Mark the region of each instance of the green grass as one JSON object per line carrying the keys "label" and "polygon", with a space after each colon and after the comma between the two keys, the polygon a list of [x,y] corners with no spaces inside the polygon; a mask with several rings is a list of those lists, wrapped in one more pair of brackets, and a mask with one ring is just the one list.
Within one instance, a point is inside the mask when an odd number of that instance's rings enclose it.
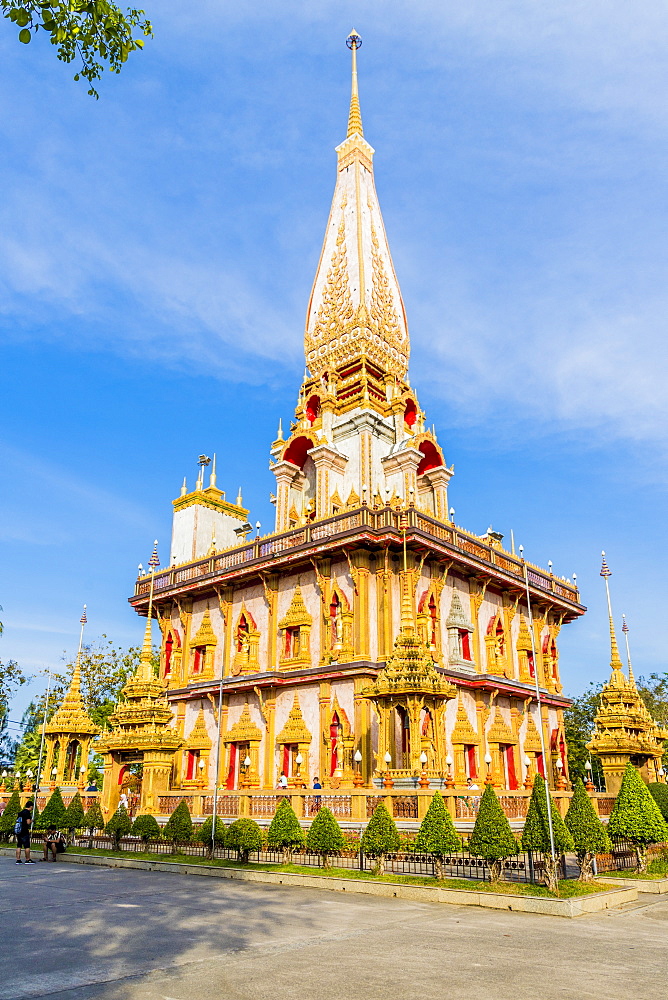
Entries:
{"label": "green grass", "polygon": [[[415,885],[431,888],[444,888],[551,898],[556,898],[545,886],[503,881],[494,885],[488,882],[458,878],[448,878],[440,882],[431,877],[390,873],[380,876],[374,876],[368,871],[338,868],[326,870],[302,865],[284,865],[252,863],[246,864],[236,861],[224,859],[210,860],[204,857],[179,854],[159,854],[148,852],[134,852],[76,848],[71,854],[167,862],[192,865],[201,865],[250,871],[262,871],[291,874],[303,874],[315,877],[335,878]],[[610,890],[609,886],[594,882],[587,884],[572,880],[563,880],[559,882],[560,898],[569,898]]]}
{"label": "green grass", "polygon": [[599,873],[607,877],[619,878],[621,879],[628,878],[648,880],[654,880],[668,877],[668,861],[662,860],[656,860],[649,863],[647,872],[643,873],[639,873],[632,869],[618,870],[603,873]]}

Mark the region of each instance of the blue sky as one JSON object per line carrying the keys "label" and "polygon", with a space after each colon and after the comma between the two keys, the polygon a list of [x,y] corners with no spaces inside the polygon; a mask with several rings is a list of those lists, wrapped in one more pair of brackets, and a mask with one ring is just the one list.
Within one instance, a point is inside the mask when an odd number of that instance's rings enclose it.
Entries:
{"label": "blue sky", "polygon": [[[121,644],[139,642],[142,628],[127,605],[138,561],[146,563],[154,536],[167,559],[171,504],[185,473],[193,481],[197,454],[218,452],[219,485],[233,495],[241,485],[253,519],[270,528],[268,445],[293,408],[303,368],[303,321],[335,180],[334,146],[345,136],[350,60],[343,40],[353,25],[361,33],[360,82],[365,134],[376,150],[376,182],[411,328],[411,379],[456,471],[450,496],[460,524],[479,533],[492,526],[524,544],[527,557],[569,577],[575,570],[589,615],[561,633],[562,675],[571,694],[607,675],[609,656],[599,551],[608,551],[615,612],[628,616],[637,674],[665,669],[663,578],[667,471],[666,112],[668,12],[660,4],[499,2],[269,2],[241,9],[208,0],[196,6],[164,0],[148,8],[157,36],[114,77],[103,79],[96,103],[42,41],[20,46],[6,23],[0,32],[0,185],[0,338],[2,343],[0,589],[5,627],[0,653],[35,673],[75,649],[81,603],[89,604],[88,638],[105,633]],[[11,715],[18,718],[29,692],[22,692]]]}

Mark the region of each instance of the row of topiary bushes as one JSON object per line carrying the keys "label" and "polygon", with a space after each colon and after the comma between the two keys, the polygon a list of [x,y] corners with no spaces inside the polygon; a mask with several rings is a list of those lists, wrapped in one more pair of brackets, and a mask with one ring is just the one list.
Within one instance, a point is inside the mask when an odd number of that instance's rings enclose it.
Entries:
{"label": "row of topiary bushes", "polygon": [[[541,777],[537,775],[520,841],[514,835],[492,785],[487,786],[481,799],[475,825],[467,846],[469,853],[486,860],[492,882],[500,879],[504,860],[522,850],[542,853],[544,859],[546,884],[556,891],[558,856],[574,850],[578,858],[581,880],[592,880],[595,855],[610,850],[610,836],[624,838],[635,846],[638,871],[645,871],[647,845],[668,841],[668,828],[664,817],[668,811],[668,788],[662,784],[648,790],[633,766],[628,766],[606,830],[580,780],[576,784],[566,817],[562,819]],[[180,803],[162,830],[154,817],[142,814],[133,822],[122,805],[105,825],[97,801],[85,815],[78,795],[66,809],[57,788],[36,823],[36,828],[81,829],[105,829],[118,848],[122,837],[131,833],[146,842],[163,838],[179,845],[195,838],[212,849],[214,844],[236,850],[240,860],[247,861],[251,851],[260,851],[265,844],[262,829],[252,819],[240,818],[228,827],[217,817],[215,839],[212,835],[212,817],[195,831],[186,801]],[[282,850],[284,863],[290,863],[297,848],[321,855],[322,864],[327,868],[330,858],[350,845],[330,809],[321,808],[307,831],[303,830],[288,798],[282,799],[266,833],[266,846]],[[436,878],[444,878],[445,858],[462,850],[462,841],[453,824],[440,792],[435,793],[412,846],[413,851],[433,856]],[[360,849],[375,860],[375,871],[382,875],[387,855],[397,852],[401,846],[400,836],[393,819],[381,801],[361,836]],[[0,818],[0,832],[14,823],[19,806],[16,792]],[[551,856],[548,804],[551,816],[555,855]],[[663,794],[664,815],[652,795],[659,799]]]}

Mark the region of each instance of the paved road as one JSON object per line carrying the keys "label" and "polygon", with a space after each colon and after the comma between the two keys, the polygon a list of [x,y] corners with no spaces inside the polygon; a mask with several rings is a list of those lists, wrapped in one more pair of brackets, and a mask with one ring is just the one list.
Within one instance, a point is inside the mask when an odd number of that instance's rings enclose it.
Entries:
{"label": "paved road", "polygon": [[351,1000],[576,1000],[664,1000],[668,994],[668,899],[649,895],[622,910],[570,920],[561,918],[359,896],[345,897],[325,891],[234,883],[164,873],[45,864],[17,867],[10,858],[0,858],[0,897],[4,924],[0,952],[0,1000],[49,996],[70,1000]]}

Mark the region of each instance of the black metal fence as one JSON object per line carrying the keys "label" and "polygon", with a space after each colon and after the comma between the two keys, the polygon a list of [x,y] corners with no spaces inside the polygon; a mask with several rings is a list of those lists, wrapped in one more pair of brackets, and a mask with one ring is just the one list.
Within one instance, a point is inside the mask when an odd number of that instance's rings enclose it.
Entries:
{"label": "black metal fence", "polygon": [[[174,855],[204,858],[211,857],[208,845],[197,842],[174,843],[164,840],[144,842],[138,838],[126,837],[120,841],[119,850],[130,853],[150,853],[164,856],[165,860]],[[429,877],[436,877],[438,861],[432,854],[401,851],[386,855],[385,873]],[[502,879],[513,882],[542,883],[544,879],[544,864],[542,855],[531,852],[518,852],[502,862]],[[442,868],[446,877],[482,881],[490,881],[490,869],[485,861],[462,850],[442,858]],[[365,855],[361,848],[354,847],[329,855],[328,863],[332,869],[371,871],[375,865],[375,860]],[[107,850],[115,850],[113,839],[105,835],[76,835],[69,849],[88,848]],[[249,855],[250,863],[279,865],[283,863],[283,853],[280,849],[267,848]],[[322,857],[304,850],[293,851],[293,864],[311,867],[322,867]],[[230,848],[216,847],[212,857],[219,860],[237,860],[237,852]],[[565,859],[561,858],[560,877],[566,877]],[[34,847],[42,843],[42,835],[36,834],[33,838]]]}

